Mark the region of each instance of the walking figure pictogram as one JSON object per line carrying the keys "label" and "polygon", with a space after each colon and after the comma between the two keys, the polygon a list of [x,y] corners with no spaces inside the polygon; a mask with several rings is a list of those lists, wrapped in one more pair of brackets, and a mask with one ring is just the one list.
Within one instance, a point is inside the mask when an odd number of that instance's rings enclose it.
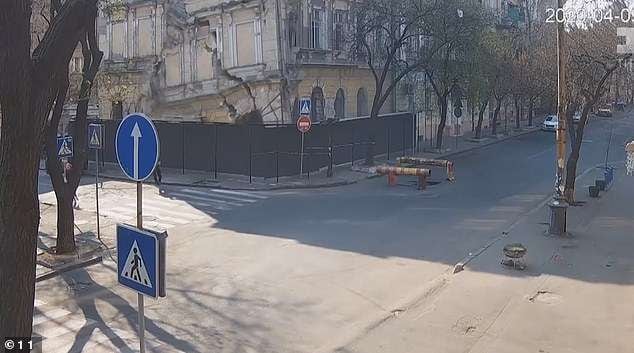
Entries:
{"label": "walking figure pictogram", "polygon": [[[137,253],[138,252],[136,248],[133,248],[134,256],[133,254],[132,264],[132,268],[131,270],[133,279],[138,280],[136,281],[141,281],[142,276],[141,278],[140,267],[142,267],[143,266],[141,262],[140,263],[140,258]],[[145,284],[148,285],[147,280],[144,279]]]}
{"label": "walking figure pictogram", "polygon": [[143,256],[135,240],[126,258],[125,264],[121,272],[121,276],[144,286],[152,288],[152,283],[148,275],[148,270],[144,262]]}

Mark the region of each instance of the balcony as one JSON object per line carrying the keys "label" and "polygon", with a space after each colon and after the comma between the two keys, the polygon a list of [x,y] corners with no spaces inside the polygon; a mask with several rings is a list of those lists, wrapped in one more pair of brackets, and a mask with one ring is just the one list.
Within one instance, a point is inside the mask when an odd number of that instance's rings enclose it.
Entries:
{"label": "balcony", "polygon": [[299,65],[322,65],[351,66],[355,66],[359,63],[350,60],[346,52],[327,49],[301,48],[292,48],[293,57],[295,58],[295,63]]}

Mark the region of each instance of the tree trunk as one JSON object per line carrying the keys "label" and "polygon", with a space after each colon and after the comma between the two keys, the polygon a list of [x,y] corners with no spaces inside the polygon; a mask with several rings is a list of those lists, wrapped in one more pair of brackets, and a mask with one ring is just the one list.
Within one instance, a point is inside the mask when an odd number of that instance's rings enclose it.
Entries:
{"label": "tree trunk", "polygon": [[475,104],[473,103],[471,103],[471,132],[474,132],[475,130]]}
{"label": "tree trunk", "polygon": [[573,204],[575,201],[574,197],[576,178],[577,166],[580,154],[580,151],[582,144],[584,132],[587,121],[588,115],[594,104],[594,102],[584,104],[580,121],[575,129],[574,125],[570,125],[570,130],[574,131],[574,137],[571,142],[571,150],[566,165],[564,196],[566,198],[567,202]]}
{"label": "tree trunk", "polygon": [[495,107],[493,119],[492,124],[492,135],[494,135],[494,137],[497,133],[497,127],[498,117],[501,109],[502,99],[497,99],[496,97],[496,107]]}
{"label": "tree trunk", "polygon": [[534,106],[534,100],[532,97],[529,102],[528,122],[528,126],[531,127],[533,126]]}
{"label": "tree trunk", "polygon": [[440,98],[440,121],[437,129],[436,149],[441,150],[442,149],[443,137],[444,129],[446,124],[448,108],[448,102],[446,94],[444,97]]}
{"label": "tree trunk", "polygon": [[486,100],[480,107],[480,109],[478,115],[478,120],[476,129],[476,133],[475,135],[476,139],[480,139],[481,138],[482,126],[484,117],[484,113],[488,104],[488,100]]}
{"label": "tree trunk", "polygon": [[564,196],[567,202],[571,204],[575,203],[574,195],[575,191],[575,187],[576,175],[578,159],[579,159],[581,143],[577,142],[578,143],[573,144],[571,152],[566,163],[566,170],[565,183]]}
{"label": "tree trunk", "polygon": [[[2,101],[2,121],[0,155],[0,224],[0,248],[2,253],[0,257],[0,336],[30,336],[32,328],[35,274],[36,248],[39,223],[39,204],[37,196],[37,177],[41,143],[34,128],[27,125],[33,112],[28,106],[28,96],[13,106],[8,99]],[[16,76],[3,78],[12,81],[22,77],[16,72]]]}
{"label": "tree trunk", "polygon": [[367,146],[366,151],[365,166],[374,166],[375,147],[378,125],[378,111],[377,113],[373,107],[369,120],[369,143]]}
{"label": "tree trunk", "polygon": [[0,321],[0,337],[15,336],[31,336],[33,311],[37,233],[39,225],[39,206],[37,190],[38,167],[41,148],[40,121],[33,118],[35,114],[40,112],[41,106],[32,91],[36,89],[33,84],[33,67],[30,57],[30,40],[29,21],[31,10],[30,1],[1,0],[0,5],[0,143]]}
{"label": "tree trunk", "polygon": [[516,96],[514,99],[515,113],[515,129],[519,130],[521,126],[520,125],[520,117],[521,119],[520,110],[520,102],[519,97]]}
{"label": "tree trunk", "polygon": [[74,194],[69,187],[65,187],[63,191],[57,198],[57,231],[56,254],[64,254],[73,253],[75,250],[74,221],[73,198]]}
{"label": "tree trunk", "polygon": [[0,337],[15,336],[31,336],[32,331],[35,284],[36,249],[39,224],[38,177],[40,156],[45,126],[56,92],[54,85],[63,76],[79,38],[86,28],[85,20],[91,12],[97,12],[95,1],[67,0],[50,25],[41,42],[31,55],[30,27],[31,1],[1,0],[0,6],[0,117],[0,227]]}

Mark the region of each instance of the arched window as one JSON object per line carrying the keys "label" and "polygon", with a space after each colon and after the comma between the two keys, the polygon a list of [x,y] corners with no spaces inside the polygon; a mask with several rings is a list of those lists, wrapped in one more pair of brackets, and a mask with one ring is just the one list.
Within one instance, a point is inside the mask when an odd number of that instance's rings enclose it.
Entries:
{"label": "arched window", "polygon": [[365,88],[361,87],[358,91],[357,96],[357,116],[359,117],[364,116],[368,116],[368,105],[367,94]]}
{"label": "arched window", "polygon": [[299,117],[300,113],[299,105],[299,101],[298,98],[295,98],[293,102],[291,113],[292,122],[295,123]]}
{"label": "arched window", "polygon": [[342,88],[339,88],[337,91],[335,100],[334,104],[335,114],[335,118],[344,118],[345,116],[345,99],[344,92]]}
{"label": "arched window", "polygon": [[325,104],[323,90],[319,87],[314,87],[311,94],[311,118],[316,122],[320,121],[325,120],[325,116],[324,109]]}

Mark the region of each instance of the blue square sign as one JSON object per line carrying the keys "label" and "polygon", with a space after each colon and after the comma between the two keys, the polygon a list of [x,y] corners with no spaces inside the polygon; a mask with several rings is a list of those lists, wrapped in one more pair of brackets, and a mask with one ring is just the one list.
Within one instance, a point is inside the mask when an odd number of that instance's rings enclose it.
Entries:
{"label": "blue square sign", "polygon": [[159,288],[159,239],[154,233],[126,225],[117,225],[117,244],[118,282],[123,285],[142,294],[152,297],[158,297],[160,293]]}
{"label": "blue square sign", "polygon": [[58,137],[57,140],[57,152],[58,158],[68,158],[73,157],[74,153],[74,149],[73,138],[72,136],[64,136],[62,137]]}
{"label": "blue square sign", "polygon": [[94,149],[102,149],[103,145],[103,125],[94,123],[88,126],[88,140],[89,148]]}

